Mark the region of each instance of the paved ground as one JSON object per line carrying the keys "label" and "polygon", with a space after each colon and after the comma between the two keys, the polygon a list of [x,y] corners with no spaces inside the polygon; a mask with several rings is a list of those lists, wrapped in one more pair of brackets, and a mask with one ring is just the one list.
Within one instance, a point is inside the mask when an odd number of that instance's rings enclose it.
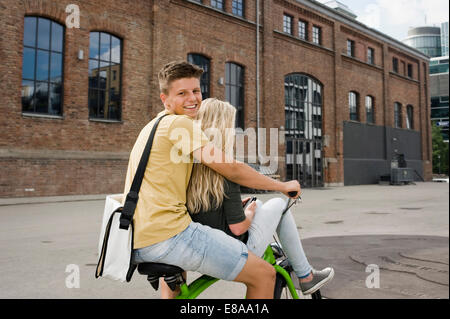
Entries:
{"label": "paved ground", "polygon": [[[449,298],[449,187],[447,183],[430,182],[404,186],[372,185],[314,189],[305,189],[302,197],[304,202],[294,207],[294,214],[306,253],[311,264],[318,269],[332,264],[336,272],[334,280],[321,290],[324,296],[330,298]],[[82,196],[78,197],[67,197],[12,199],[0,199],[0,298],[158,298],[159,294],[154,292],[144,277],[136,273],[129,284],[94,278],[99,230],[102,218],[104,201],[102,196]],[[237,283],[220,281],[203,293],[202,298],[242,298],[245,294],[245,286]],[[274,194],[257,195],[263,201],[278,195]],[[189,272],[189,278],[195,279],[199,274]],[[68,288],[77,283],[79,273],[79,288]]]}

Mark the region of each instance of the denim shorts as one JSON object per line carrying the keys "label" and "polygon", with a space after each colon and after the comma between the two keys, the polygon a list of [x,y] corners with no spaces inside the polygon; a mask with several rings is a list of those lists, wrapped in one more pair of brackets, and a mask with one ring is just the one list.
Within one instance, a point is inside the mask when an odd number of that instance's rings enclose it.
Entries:
{"label": "denim shorts", "polygon": [[145,262],[154,262],[175,265],[187,271],[196,271],[213,277],[230,281],[234,280],[242,270],[248,258],[248,249],[245,244],[221,231],[199,223],[191,222],[185,230],[173,237],[161,242],[145,247],[134,250],[133,255],[134,261],[138,263]]}

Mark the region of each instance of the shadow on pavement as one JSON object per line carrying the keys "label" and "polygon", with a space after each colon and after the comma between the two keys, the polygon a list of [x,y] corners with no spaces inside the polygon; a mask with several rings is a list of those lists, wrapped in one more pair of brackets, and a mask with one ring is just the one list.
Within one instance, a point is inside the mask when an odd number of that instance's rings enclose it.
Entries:
{"label": "shadow on pavement", "polygon": [[306,254],[311,265],[318,269],[331,265],[335,270],[335,275],[333,280],[321,289],[323,297],[335,299],[355,298],[360,299],[408,299],[449,298],[449,238],[445,237],[426,236],[366,235],[362,236],[345,236],[309,238],[302,241]]}

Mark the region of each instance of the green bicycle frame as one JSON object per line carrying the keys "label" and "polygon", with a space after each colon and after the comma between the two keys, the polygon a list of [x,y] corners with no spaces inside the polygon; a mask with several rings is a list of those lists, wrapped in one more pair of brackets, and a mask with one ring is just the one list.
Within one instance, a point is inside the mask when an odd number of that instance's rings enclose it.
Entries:
{"label": "green bicycle frame", "polygon": [[[190,284],[184,283],[180,286],[181,293],[175,299],[194,299],[210,286],[219,280],[219,279],[207,275],[203,275],[197,279]],[[284,269],[280,266],[276,264],[276,260],[272,249],[269,244],[263,256],[263,259],[271,264],[275,268],[276,272],[280,274],[285,279],[288,288],[290,292],[293,299],[299,299],[299,297],[296,290],[289,273]]]}

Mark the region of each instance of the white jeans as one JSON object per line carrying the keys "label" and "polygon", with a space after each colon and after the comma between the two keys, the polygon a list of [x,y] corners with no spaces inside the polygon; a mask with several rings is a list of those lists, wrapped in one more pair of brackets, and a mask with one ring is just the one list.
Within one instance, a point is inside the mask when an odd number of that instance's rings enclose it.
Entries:
{"label": "white jeans", "polygon": [[280,198],[274,198],[263,204],[260,200],[257,200],[257,206],[254,218],[248,231],[249,233],[247,244],[248,249],[258,256],[262,256],[268,246],[272,241],[273,236],[276,231],[283,249],[287,256],[295,272],[298,277],[304,277],[308,276],[312,269],[308,261],[304,252],[293,216],[289,209],[282,217],[282,212],[286,207],[287,202]]}

